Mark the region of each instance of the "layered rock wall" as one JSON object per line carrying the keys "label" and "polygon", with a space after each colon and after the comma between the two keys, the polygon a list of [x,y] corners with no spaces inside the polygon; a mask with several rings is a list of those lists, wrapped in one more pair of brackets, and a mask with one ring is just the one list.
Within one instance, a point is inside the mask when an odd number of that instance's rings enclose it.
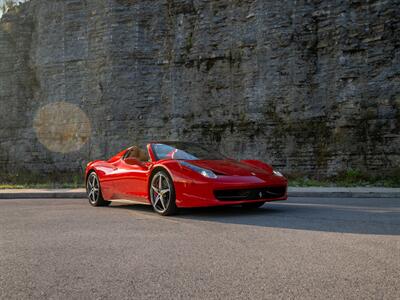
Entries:
{"label": "layered rock wall", "polygon": [[[140,141],[164,139],[199,141],[214,144],[230,156],[240,158],[260,158],[285,171],[328,176],[349,168],[383,172],[400,166],[400,1],[379,0],[373,1],[352,0],[340,1],[188,0],[93,0],[89,1],[67,0],[31,0],[4,15],[0,22],[0,167],[1,173],[20,172],[64,172],[81,170],[88,160],[107,157],[124,147]],[[38,114],[47,104],[65,103],[74,105],[85,113],[90,123],[89,137],[78,150],[57,152],[39,139],[35,125]],[[82,128],[78,125],[71,126],[61,114],[40,122],[61,146],[80,139],[80,132],[59,132],[56,128]]]}

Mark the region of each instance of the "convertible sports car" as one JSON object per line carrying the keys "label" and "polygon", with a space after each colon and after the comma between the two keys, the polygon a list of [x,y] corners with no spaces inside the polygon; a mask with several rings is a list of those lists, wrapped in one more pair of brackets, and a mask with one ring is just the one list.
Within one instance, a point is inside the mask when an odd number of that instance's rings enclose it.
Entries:
{"label": "convertible sports car", "polygon": [[246,208],[258,208],[268,201],[287,200],[287,181],[280,172],[276,171],[269,165],[257,160],[243,160],[239,161],[228,158],[219,153],[198,144],[183,142],[155,142],[147,144],[144,148],[133,146],[115,155],[107,161],[98,160],[88,163],[86,170],[86,181],[87,193],[90,204],[94,206],[105,206],[110,204],[111,200],[122,199],[151,204],[156,212],[162,215],[169,215],[175,213],[178,207],[196,207],[230,205],[235,205],[239,204]]}

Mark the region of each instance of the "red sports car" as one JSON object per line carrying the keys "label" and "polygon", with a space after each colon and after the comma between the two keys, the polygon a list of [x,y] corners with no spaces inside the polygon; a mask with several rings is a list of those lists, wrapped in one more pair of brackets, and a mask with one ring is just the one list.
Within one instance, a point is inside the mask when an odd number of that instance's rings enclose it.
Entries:
{"label": "red sports car", "polygon": [[104,206],[109,205],[111,200],[121,199],[137,201],[142,203],[151,204],[156,212],[162,215],[171,215],[180,207],[196,207],[230,205],[238,204],[248,208],[258,208],[268,201],[287,200],[287,181],[282,174],[267,164],[257,160],[243,160],[239,161],[227,158],[221,154],[199,144],[183,142],[153,142],[142,148],[134,146],[124,150],[106,161],[99,160],[88,163],[86,170],[86,181],[87,193],[90,204],[94,206]]}

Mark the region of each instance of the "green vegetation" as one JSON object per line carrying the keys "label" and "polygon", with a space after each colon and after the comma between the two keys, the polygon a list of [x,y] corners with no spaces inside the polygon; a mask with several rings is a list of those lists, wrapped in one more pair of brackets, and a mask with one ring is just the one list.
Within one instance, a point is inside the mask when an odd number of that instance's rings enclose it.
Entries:
{"label": "green vegetation", "polygon": [[21,3],[27,1],[25,0],[0,0],[0,17],[5,13],[10,10],[15,8]]}
{"label": "green vegetation", "polygon": [[[350,169],[340,173],[336,176],[328,178],[315,178],[308,176],[297,174],[287,174],[289,181],[289,185],[295,187],[381,187],[400,187],[400,169],[393,170],[387,173],[383,176],[373,175],[354,169]],[[12,189],[35,188],[80,188],[84,187],[84,179],[83,172],[75,172],[59,174],[46,174],[44,175],[32,174],[24,172],[25,175],[14,175],[0,176],[0,189]]]}
{"label": "green vegetation", "polygon": [[1,184],[0,182],[0,190],[3,189],[50,189],[73,188],[80,188],[84,187],[83,182],[82,184],[68,183],[51,183],[31,184]]}
{"label": "green vegetation", "polygon": [[0,15],[1,15],[6,12],[13,7],[14,7],[15,4],[14,1],[10,0],[4,0],[6,1],[2,1],[0,5]]}
{"label": "green vegetation", "polygon": [[55,188],[53,189],[62,188],[77,188],[84,187],[84,177],[83,172],[77,171],[78,172],[60,173],[38,174],[24,171],[20,173],[14,174],[0,174],[0,189],[12,189],[35,188]]}

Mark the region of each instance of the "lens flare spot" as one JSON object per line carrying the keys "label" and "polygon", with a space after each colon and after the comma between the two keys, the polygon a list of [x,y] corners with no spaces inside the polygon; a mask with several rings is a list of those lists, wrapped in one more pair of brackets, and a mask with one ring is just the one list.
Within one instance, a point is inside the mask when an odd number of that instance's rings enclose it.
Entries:
{"label": "lens flare spot", "polygon": [[77,151],[87,142],[91,134],[91,126],[90,121],[86,114],[76,105],[62,101],[62,102],[51,103],[39,109],[35,117],[33,125],[38,139],[46,148],[53,152],[66,153]]}

